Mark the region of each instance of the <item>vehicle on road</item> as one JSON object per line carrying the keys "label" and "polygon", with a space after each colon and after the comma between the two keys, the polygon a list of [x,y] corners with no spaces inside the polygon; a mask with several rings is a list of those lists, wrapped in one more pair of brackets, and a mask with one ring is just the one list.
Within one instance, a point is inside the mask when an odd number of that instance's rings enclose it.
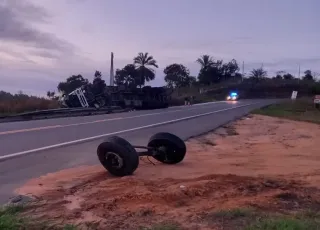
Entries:
{"label": "vehicle on road", "polygon": [[62,101],[64,105],[70,108],[82,107],[86,108],[91,107],[99,108],[111,106],[118,106],[122,108],[141,109],[152,109],[167,108],[169,105],[168,100],[172,92],[163,87],[156,87],[146,86],[140,89],[138,88],[128,88],[121,86],[107,86],[103,93],[98,94],[94,94],[92,89],[88,86],[83,86],[78,88],[62,98]]}
{"label": "vehicle on road", "polygon": [[234,101],[238,100],[239,97],[237,92],[230,92],[228,96],[227,95],[227,100],[230,101]]}

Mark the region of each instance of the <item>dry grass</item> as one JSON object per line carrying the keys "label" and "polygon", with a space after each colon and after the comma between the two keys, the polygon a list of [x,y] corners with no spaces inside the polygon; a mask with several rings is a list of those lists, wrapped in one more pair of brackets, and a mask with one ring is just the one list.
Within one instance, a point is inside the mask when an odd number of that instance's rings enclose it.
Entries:
{"label": "dry grass", "polygon": [[59,104],[58,101],[45,99],[46,98],[41,98],[33,96],[29,96],[24,94],[18,94],[12,95],[12,94],[1,91],[0,92],[0,117],[2,114],[2,116],[20,113],[39,110],[52,109],[59,108]]}

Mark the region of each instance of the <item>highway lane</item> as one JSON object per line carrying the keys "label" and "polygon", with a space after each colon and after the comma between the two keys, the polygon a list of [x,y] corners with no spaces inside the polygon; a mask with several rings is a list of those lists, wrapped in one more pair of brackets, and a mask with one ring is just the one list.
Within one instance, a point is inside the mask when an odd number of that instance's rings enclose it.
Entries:
{"label": "highway lane", "polygon": [[86,138],[94,136],[117,132],[124,130],[133,129],[137,127],[141,127],[170,121],[196,115],[216,111],[237,107],[252,103],[249,101],[239,102],[234,103],[217,103],[194,106],[175,108],[171,108],[166,110],[152,111],[140,111],[129,113],[122,113],[109,115],[80,118],[67,119],[58,119],[46,120],[47,124],[42,120],[42,126],[38,126],[40,122],[33,124],[28,124],[28,122],[23,122],[21,126],[25,126],[29,125],[29,127],[16,127],[2,131],[0,128],[0,143],[1,149],[0,156],[21,152],[44,147]]}
{"label": "highway lane", "polygon": [[[224,103],[220,103],[201,105],[194,107],[180,107],[181,111],[167,113],[172,110],[177,110],[176,108],[172,108],[165,110],[158,110],[159,114],[132,118],[127,117],[156,113],[156,111],[141,111],[134,113],[106,115],[98,118],[110,119],[126,116],[128,119],[106,121],[98,123],[92,123],[85,125],[79,125],[36,131],[30,131],[4,135],[0,135],[0,140],[1,152],[4,156],[10,149],[11,152],[28,147],[43,146],[49,143],[44,143],[45,140],[51,140],[66,141],[71,135],[73,139],[85,137],[92,135],[104,134],[112,132],[113,130],[118,131],[150,124],[150,127],[119,133],[119,135],[136,144],[143,145],[147,143],[149,137],[156,132],[164,131],[173,133],[185,140],[192,136],[198,135],[211,130],[227,122],[245,114],[254,109],[274,102],[274,100],[248,100],[244,101],[240,101],[236,104]],[[96,156],[96,149],[103,137],[91,141],[49,149],[35,153],[0,162],[0,203],[5,201],[12,195],[15,188],[23,183],[28,179],[66,168],[82,165],[90,165],[99,163]],[[157,122],[163,122],[169,120],[213,112],[218,110],[218,112],[190,119],[157,126],[151,126]],[[81,118],[81,122],[95,121],[98,116]],[[44,120],[56,126],[55,122],[61,122],[60,118],[52,120]],[[28,128],[40,127],[38,123],[28,126]],[[246,106],[233,109],[228,109],[240,105],[248,105]],[[142,172],[138,168],[137,173]],[[65,125],[71,124],[69,123],[62,123]]]}
{"label": "highway lane", "polygon": [[[93,121],[98,119],[102,119],[106,117],[111,118],[119,117],[119,116],[123,117],[127,117],[132,116],[132,114],[136,115],[140,115],[148,113],[154,113],[171,110],[175,110],[183,108],[183,106],[177,106],[175,107],[170,107],[165,109],[145,110],[140,110],[128,112],[118,113],[104,114],[89,116],[67,117],[56,118],[39,120],[21,121],[16,122],[12,122],[0,123],[0,132],[4,131],[8,131],[18,129],[25,129],[37,127],[48,126],[52,126],[57,124],[61,124],[63,125],[73,123],[77,123],[88,122]],[[225,103],[223,102],[213,102],[216,103]]]}
{"label": "highway lane", "polygon": [[[169,113],[183,110],[190,109],[189,107],[181,106],[174,107],[170,107],[165,109],[145,110],[132,111],[128,112],[117,113],[97,115],[90,116],[74,117],[67,117],[57,118],[38,120],[24,121],[14,122],[0,123],[0,133],[8,132],[16,130],[31,129],[45,127],[49,127],[59,125],[63,126],[73,124],[83,124],[93,122],[99,120],[107,119],[128,118],[141,116],[156,115],[162,113]],[[208,103],[201,104],[197,104],[191,107],[202,106],[209,106],[215,104],[224,104],[227,102],[214,102],[207,104]]]}
{"label": "highway lane", "polygon": [[[141,115],[158,113],[171,111],[180,110],[186,108],[185,106],[173,106],[175,107],[164,108],[166,109],[144,110],[140,110],[128,112],[118,113],[105,114],[89,116],[69,117],[56,118],[39,120],[22,121],[16,122],[12,122],[0,123],[0,133],[6,131],[21,129],[26,129],[47,126],[53,126],[58,124],[61,125],[66,125],[72,123],[83,123],[108,118],[114,118],[121,117],[125,118],[128,117]],[[211,104],[216,104],[227,103],[224,101],[219,101],[215,102],[212,102],[192,105],[195,106],[207,106]]]}

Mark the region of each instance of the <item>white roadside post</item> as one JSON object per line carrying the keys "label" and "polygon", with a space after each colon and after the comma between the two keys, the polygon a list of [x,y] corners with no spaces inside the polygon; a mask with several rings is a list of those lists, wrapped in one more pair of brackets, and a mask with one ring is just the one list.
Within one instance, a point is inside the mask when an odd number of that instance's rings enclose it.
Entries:
{"label": "white roadside post", "polygon": [[297,91],[293,91],[291,97],[291,102],[294,103],[297,97],[297,93],[299,93]]}
{"label": "white roadside post", "polygon": [[297,96],[298,91],[297,93],[297,91],[293,91],[291,97],[292,100],[296,100]]}

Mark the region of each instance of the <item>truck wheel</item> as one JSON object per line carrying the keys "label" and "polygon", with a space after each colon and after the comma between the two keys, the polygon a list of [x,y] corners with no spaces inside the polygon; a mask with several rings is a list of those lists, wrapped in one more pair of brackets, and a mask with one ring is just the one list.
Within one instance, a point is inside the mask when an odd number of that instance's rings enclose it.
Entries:
{"label": "truck wheel", "polygon": [[176,164],[180,162],[184,159],[186,152],[186,146],[183,140],[182,140],[178,137],[170,133],[161,132],[154,135],[149,139],[148,147],[150,147],[154,149],[154,153],[156,153],[152,156],[157,160],[163,163],[168,164]]}
{"label": "truck wheel", "polygon": [[98,146],[97,150],[97,154],[100,162],[107,171],[111,174],[115,176],[122,176],[131,175],[137,168],[139,164],[139,157],[137,152],[129,142],[122,138],[115,136],[111,136]]}

